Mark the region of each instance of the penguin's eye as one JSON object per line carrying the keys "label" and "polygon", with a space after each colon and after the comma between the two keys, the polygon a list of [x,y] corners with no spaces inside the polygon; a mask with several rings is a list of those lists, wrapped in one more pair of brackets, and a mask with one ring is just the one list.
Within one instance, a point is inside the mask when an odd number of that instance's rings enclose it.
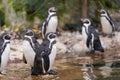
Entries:
{"label": "penguin's eye", "polygon": [[51,9],[50,12],[56,12],[56,11]]}
{"label": "penguin's eye", "polygon": [[27,33],[26,34],[26,35],[31,36],[35,35],[32,33],[34,32],[29,32]]}
{"label": "penguin's eye", "polygon": [[54,8],[50,8],[49,11],[50,12],[56,12],[56,8],[52,7]]}
{"label": "penguin's eye", "polygon": [[57,35],[53,34],[48,37],[51,39],[57,37],[55,36]]}
{"label": "penguin's eye", "polygon": [[10,40],[11,37],[9,35],[6,35],[5,34],[4,39],[9,40]]}
{"label": "penguin's eye", "polygon": [[105,11],[102,11],[102,14],[105,14]]}
{"label": "penguin's eye", "polygon": [[89,21],[85,21],[84,23],[89,24]]}

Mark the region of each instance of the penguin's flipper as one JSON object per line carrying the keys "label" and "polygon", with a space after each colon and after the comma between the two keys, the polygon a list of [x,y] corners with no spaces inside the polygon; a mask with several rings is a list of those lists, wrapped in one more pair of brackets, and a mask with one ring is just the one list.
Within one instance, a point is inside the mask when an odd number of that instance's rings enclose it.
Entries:
{"label": "penguin's flipper", "polygon": [[87,39],[86,44],[88,48],[90,47],[91,39],[92,39],[92,35],[90,34],[89,33]]}
{"label": "penguin's flipper", "polygon": [[4,42],[1,38],[0,41],[0,66],[1,64],[1,57],[4,50],[3,47],[3,42]]}
{"label": "penguin's flipper", "polygon": [[26,59],[23,53],[23,61],[26,65],[27,63]]}
{"label": "penguin's flipper", "polygon": [[44,68],[46,72],[49,70],[50,62],[49,58],[49,54],[48,53],[44,53],[43,57],[42,55],[44,62]]}
{"label": "penguin's flipper", "polygon": [[99,51],[104,52],[104,48],[102,46],[101,42],[99,38],[98,38],[94,40],[94,49]]}
{"label": "penguin's flipper", "polygon": [[48,25],[48,21],[47,18],[43,24],[42,29],[43,29],[42,32],[43,30],[42,35],[45,37],[47,25]]}

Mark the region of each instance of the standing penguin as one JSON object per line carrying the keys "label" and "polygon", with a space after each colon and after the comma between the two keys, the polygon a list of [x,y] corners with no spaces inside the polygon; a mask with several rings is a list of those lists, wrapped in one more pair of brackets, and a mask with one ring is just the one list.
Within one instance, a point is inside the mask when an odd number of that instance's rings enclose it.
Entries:
{"label": "standing penguin", "polygon": [[46,34],[50,32],[56,32],[58,24],[58,19],[56,13],[57,9],[55,7],[51,7],[50,9],[49,7],[48,13],[48,17],[47,18],[44,22],[42,26],[42,36],[44,40]]}
{"label": "standing penguin", "polygon": [[89,49],[89,52],[92,53],[93,52],[94,53],[96,51],[104,52],[104,50],[101,44],[98,34],[94,28],[95,27],[91,26],[91,21],[88,19],[81,19],[81,20],[83,24],[82,29],[82,33],[83,37],[88,49]]}
{"label": "standing penguin", "polygon": [[101,15],[100,19],[102,27],[103,33],[106,34],[110,35],[110,37],[112,37],[114,30],[115,32],[115,27],[113,22],[109,14],[106,10],[102,9],[101,10],[97,10],[99,11]]}
{"label": "standing penguin", "polygon": [[56,32],[51,32],[47,34],[44,40],[41,44],[39,51],[37,52],[40,52],[35,55],[34,66],[32,71],[32,75],[47,74],[54,74],[52,75],[56,74],[56,71],[52,70],[51,69],[55,59],[56,55],[56,38],[58,35],[58,33]]}
{"label": "standing penguin", "polygon": [[1,37],[0,38],[0,74],[6,74],[6,67],[9,59],[10,51],[10,43],[11,35],[7,33],[3,33]]}
{"label": "standing penguin", "polygon": [[28,29],[25,34],[23,42],[23,54],[24,52],[23,56],[24,62],[30,65],[32,69],[32,67],[33,67],[35,55],[37,50],[40,45],[37,41],[34,35],[34,32],[33,31]]}

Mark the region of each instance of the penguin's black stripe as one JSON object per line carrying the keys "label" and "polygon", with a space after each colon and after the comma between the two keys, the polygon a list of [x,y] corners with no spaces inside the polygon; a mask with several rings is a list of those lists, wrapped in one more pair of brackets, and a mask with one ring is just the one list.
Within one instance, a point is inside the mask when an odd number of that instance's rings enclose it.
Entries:
{"label": "penguin's black stripe", "polygon": [[43,33],[45,36],[47,26],[48,26],[49,21],[51,18],[52,17],[57,15],[55,14],[51,15],[48,19],[49,20],[46,19],[45,21]]}
{"label": "penguin's black stripe", "polygon": [[55,41],[54,40],[51,44],[50,49],[50,51],[49,55],[50,55],[53,45],[57,42]]}
{"label": "penguin's black stripe", "polygon": [[8,46],[6,45],[10,43],[11,42],[6,42],[3,46],[2,50],[3,48],[2,52],[3,54],[3,50],[4,51],[6,46]]}
{"label": "penguin's black stripe", "polygon": [[52,49],[52,47],[56,42],[57,41],[53,41],[51,44],[50,49]]}
{"label": "penguin's black stripe", "polygon": [[33,50],[34,50],[34,48],[30,39],[26,37],[23,39],[29,41],[30,44]]}
{"label": "penguin's black stripe", "polygon": [[101,17],[105,17],[109,22],[112,26],[112,31],[115,31],[114,26],[114,25],[111,20],[106,17],[107,16],[103,16]]}
{"label": "penguin's black stripe", "polygon": [[[39,49],[37,48],[39,48],[39,44],[37,43],[36,43],[35,47],[33,46],[31,40],[28,38],[26,37],[23,39],[29,41],[30,44],[35,53],[39,53]],[[33,39],[33,40],[35,44],[35,39]]]}
{"label": "penguin's black stripe", "polygon": [[0,65],[1,63],[1,58],[2,54],[5,49],[8,43],[9,44],[11,42],[6,42],[2,47],[0,53]]}

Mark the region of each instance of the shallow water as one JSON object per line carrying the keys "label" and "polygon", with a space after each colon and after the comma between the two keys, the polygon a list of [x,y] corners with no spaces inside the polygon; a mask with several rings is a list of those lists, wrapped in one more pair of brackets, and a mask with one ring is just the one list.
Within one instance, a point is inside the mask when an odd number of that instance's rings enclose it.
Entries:
{"label": "shallow water", "polygon": [[82,80],[81,74],[82,75],[80,68],[81,67],[76,66],[66,63],[61,63],[57,62],[57,65],[54,67],[55,69],[58,73],[58,75],[45,75],[39,76],[41,75],[37,76],[31,76],[30,73],[31,75],[30,67],[22,62],[18,63],[9,63],[9,64],[7,68],[7,75],[3,76],[4,75],[0,76],[0,80]]}
{"label": "shallow water", "polygon": [[[82,66],[74,59],[69,59],[71,60],[66,59],[64,60],[56,60],[55,65],[54,63],[53,69],[55,69],[58,73],[58,75],[46,75],[42,76],[44,75],[40,76],[42,75],[37,76],[33,76],[29,75],[31,74],[30,68],[26,63],[25,65],[22,61],[17,63],[18,62],[14,63],[14,62],[9,63],[9,64],[7,68],[7,75],[3,76],[0,76],[0,80],[84,80],[83,77],[83,71],[82,73],[81,68]],[[118,68],[112,69],[112,72],[110,76],[106,78],[105,78],[99,73],[102,71],[97,68],[99,67],[96,67],[92,70],[94,70],[95,74],[97,77],[97,78],[93,80],[120,80],[120,69]]]}

